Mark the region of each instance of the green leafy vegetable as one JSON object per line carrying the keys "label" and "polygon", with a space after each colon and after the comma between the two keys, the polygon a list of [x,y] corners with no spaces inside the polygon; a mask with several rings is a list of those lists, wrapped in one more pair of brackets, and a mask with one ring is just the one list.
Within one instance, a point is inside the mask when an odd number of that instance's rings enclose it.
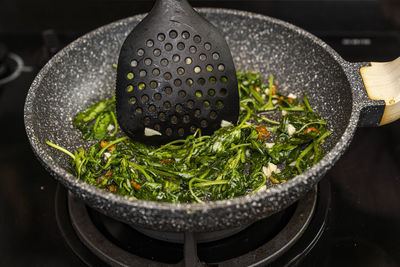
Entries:
{"label": "green leafy vegetable", "polygon": [[230,124],[217,130],[210,136],[203,136],[200,129],[185,139],[177,140],[159,147],[148,146],[125,137],[116,135],[118,127],[115,117],[115,97],[100,101],[77,115],[72,124],[81,131],[83,140],[99,140],[89,149],[78,148],[74,154],[46,140],[47,144],[71,156],[71,172],[80,179],[99,188],[137,199],[171,202],[199,202],[234,198],[264,190],[276,184],[283,183],[304,171],[316,163],[324,156],[321,145],[330,133],[326,128],[326,121],[313,111],[305,94],[300,102],[297,97],[284,96],[278,92],[272,75],[266,85],[257,72],[237,72],[241,111],[237,125]]}

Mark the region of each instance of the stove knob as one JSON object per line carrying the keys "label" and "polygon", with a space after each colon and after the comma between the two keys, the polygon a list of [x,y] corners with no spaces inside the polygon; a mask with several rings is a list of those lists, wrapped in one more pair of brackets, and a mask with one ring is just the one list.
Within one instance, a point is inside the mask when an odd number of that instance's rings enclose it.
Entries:
{"label": "stove knob", "polygon": [[8,76],[9,70],[9,68],[7,62],[8,54],[8,50],[6,46],[2,43],[0,43],[0,79],[1,79]]}

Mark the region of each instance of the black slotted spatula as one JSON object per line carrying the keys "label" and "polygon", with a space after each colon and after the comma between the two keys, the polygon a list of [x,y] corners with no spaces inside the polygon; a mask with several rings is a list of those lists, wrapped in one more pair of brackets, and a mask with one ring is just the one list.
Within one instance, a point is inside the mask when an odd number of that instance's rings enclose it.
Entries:
{"label": "black slotted spatula", "polygon": [[194,10],[186,0],[158,0],[148,15],[133,29],[124,42],[119,55],[116,86],[116,105],[118,121],[121,127],[127,135],[136,140],[152,144],[160,144],[177,139],[181,139],[200,129],[203,135],[209,135],[219,128],[223,120],[236,123],[239,113],[239,98],[235,68],[229,48],[222,34],[210,23]]}

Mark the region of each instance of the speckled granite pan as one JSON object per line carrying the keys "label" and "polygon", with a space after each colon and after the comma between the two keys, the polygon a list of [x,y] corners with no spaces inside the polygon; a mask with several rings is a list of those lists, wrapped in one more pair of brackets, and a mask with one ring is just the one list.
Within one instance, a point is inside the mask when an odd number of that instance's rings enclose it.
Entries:
{"label": "speckled granite pan", "polygon": [[150,229],[174,231],[210,231],[243,225],[270,215],[288,206],[300,198],[316,184],[343,153],[349,144],[357,125],[377,125],[384,109],[384,101],[372,101],[367,97],[359,71],[360,67],[369,63],[348,63],[327,45],[316,37],[303,30],[285,22],[264,16],[246,12],[222,9],[199,9],[200,13],[221,30],[226,38],[231,50],[236,68],[240,70],[256,70],[268,76],[273,73],[281,91],[298,94],[303,91],[307,92],[312,106],[326,118],[333,133],[325,144],[326,157],[307,171],[291,180],[272,189],[249,196],[228,200],[197,204],[169,204],[130,199],[100,190],[79,180],[68,172],[69,158],[64,154],[46,145],[45,140],[49,140],[68,149],[73,150],[83,145],[79,132],[72,127],[72,118],[76,113],[96,101],[109,96],[114,92],[116,71],[112,68],[112,64],[117,62],[120,47],[126,36],[144,16],[139,15],[112,23],[89,33],[70,44],[51,59],[36,77],[27,95],[25,107],[25,124],[27,134],[33,149],[40,161],[53,176],[90,206],[106,214],[122,221]]}

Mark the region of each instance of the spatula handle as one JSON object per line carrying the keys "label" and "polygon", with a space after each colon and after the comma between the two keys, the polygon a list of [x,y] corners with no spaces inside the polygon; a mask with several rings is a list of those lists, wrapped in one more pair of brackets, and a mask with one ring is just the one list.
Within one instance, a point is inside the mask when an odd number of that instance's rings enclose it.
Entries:
{"label": "spatula handle", "polygon": [[360,69],[361,75],[369,98],[376,100],[384,100],[386,104],[383,115],[379,125],[383,125],[394,121],[400,118],[400,57],[392,61],[383,63],[379,62],[371,62],[370,66],[365,66]]}

